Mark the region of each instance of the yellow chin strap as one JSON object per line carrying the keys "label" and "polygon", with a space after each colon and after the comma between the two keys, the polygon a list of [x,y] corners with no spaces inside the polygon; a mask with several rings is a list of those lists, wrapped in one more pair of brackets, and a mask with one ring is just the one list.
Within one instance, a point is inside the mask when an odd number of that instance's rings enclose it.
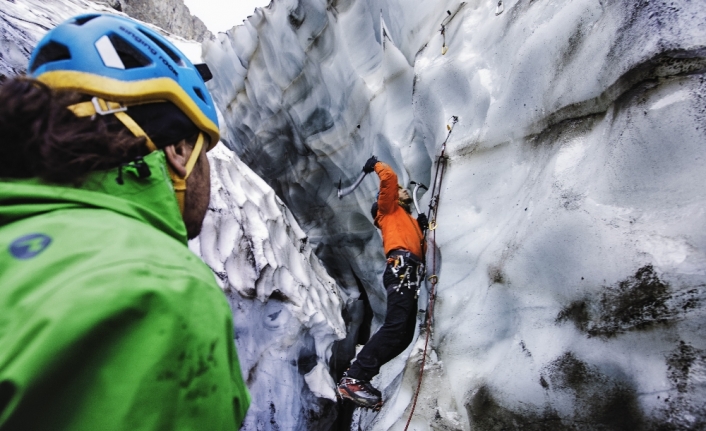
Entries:
{"label": "yellow chin strap", "polygon": [[[144,137],[146,140],[146,145],[150,153],[159,150],[152,140],[136,122],[126,113],[127,109],[127,105],[116,102],[107,101],[97,97],[93,97],[92,100],[75,104],[67,107],[78,117],[92,117],[97,114],[104,115],[112,114],[129,130],[137,137]],[[183,215],[186,187],[186,181],[193,169],[200,155],[204,142],[204,137],[202,132],[200,132],[195,145],[185,167],[186,172],[184,177],[180,177],[168,163],[167,165],[169,173],[173,186],[180,211]]]}
{"label": "yellow chin strap", "polygon": [[200,155],[204,142],[204,138],[203,133],[200,132],[195,145],[185,166],[185,177],[180,177],[168,163],[168,168],[179,207],[181,213],[183,214],[186,188],[186,181],[193,169]]}
{"label": "yellow chin strap", "polygon": [[137,137],[144,137],[146,140],[146,145],[150,152],[154,152],[158,149],[149,136],[144,131],[130,116],[126,114],[127,106],[121,103],[108,101],[94,96],[90,101],[82,102],[66,107],[73,112],[78,117],[93,117],[97,114],[102,115],[108,115],[112,114],[129,130]]}

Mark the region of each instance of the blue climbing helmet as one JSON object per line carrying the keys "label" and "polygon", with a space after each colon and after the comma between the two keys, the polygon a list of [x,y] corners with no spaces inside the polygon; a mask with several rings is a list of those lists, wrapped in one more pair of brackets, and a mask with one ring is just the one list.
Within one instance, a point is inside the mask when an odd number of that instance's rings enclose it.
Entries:
{"label": "blue climbing helmet", "polygon": [[73,111],[78,115],[87,115],[91,113],[108,114],[124,111],[128,114],[131,106],[138,108],[149,103],[170,102],[191,120],[196,127],[210,137],[209,151],[219,141],[219,131],[216,107],[204,83],[212,76],[205,64],[195,66],[168,40],[146,26],[131,19],[109,14],[85,14],[70,19],[48,32],[35,48],[30,59],[28,69],[29,75],[55,89],[77,91],[94,97],[89,112],[79,106]]}

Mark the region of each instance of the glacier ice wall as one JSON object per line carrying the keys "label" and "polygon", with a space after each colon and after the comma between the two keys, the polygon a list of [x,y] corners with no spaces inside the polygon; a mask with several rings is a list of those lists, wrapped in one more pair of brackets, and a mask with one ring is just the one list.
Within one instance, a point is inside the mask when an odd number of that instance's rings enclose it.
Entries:
{"label": "glacier ice wall", "polygon": [[221,144],[210,152],[212,187],[211,200],[201,233],[190,245],[213,270],[233,309],[236,342],[242,370],[251,393],[252,403],[243,424],[243,429],[261,429],[263,423],[286,429],[311,429],[311,424],[331,424],[336,417],[334,383],[328,369],[333,343],[345,336],[345,327],[341,314],[341,300],[336,282],[328,274],[314,254],[306,236],[282,202],[268,185]]}
{"label": "glacier ice wall", "polygon": [[[383,264],[381,242],[367,212],[376,192],[376,181],[367,178],[355,193],[339,201],[334,193],[339,179],[348,185],[372,153],[393,166],[406,186],[412,180],[429,184],[450,115],[461,117],[447,144],[448,166],[442,189],[436,241],[439,280],[430,361],[412,424],[415,429],[699,429],[706,426],[706,341],[703,334],[706,291],[705,192],[706,10],[699,1],[503,0],[501,14],[496,1],[338,0],[276,0],[239,26],[204,45],[204,58],[216,69],[212,88],[228,129],[223,141],[276,191],[297,219],[331,275],[342,285],[349,335],[333,354],[334,375],[340,373],[367,332],[362,302],[371,305],[374,331],[384,310],[384,294],[378,280]],[[351,419],[356,429],[402,429],[410,410],[421,354],[421,339],[396,361],[385,367],[377,381],[389,402],[379,415],[356,411]]]}

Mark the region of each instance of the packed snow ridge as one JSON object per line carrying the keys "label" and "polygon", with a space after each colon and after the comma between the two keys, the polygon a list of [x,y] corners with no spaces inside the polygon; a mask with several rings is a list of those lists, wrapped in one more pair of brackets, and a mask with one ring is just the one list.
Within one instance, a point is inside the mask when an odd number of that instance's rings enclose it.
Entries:
{"label": "packed snow ridge", "polygon": [[[427,272],[439,275],[433,324],[420,395],[409,430],[534,430],[703,429],[706,425],[706,314],[706,196],[702,185],[706,177],[706,11],[699,2],[560,0],[461,1],[381,0],[274,0],[242,24],[203,43],[203,56],[215,73],[210,86],[223,117],[223,146],[212,152],[213,194],[205,232],[192,246],[214,270],[234,310],[238,351],[254,400],[243,430],[331,429],[402,430],[410,414],[426,337],[425,330],[407,351],[384,368],[373,383],[383,391],[386,406],[377,414],[336,404],[332,386],[354,356],[356,347],[381,324],[386,300],[380,279],[384,263],[380,237],[368,213],[378,188],[373,176],[341,201],[336,196],[338,181],[350,185],[371,153],[392,166],[405,186],[413,180],[430,186],[451,115],[460,117],[445,147],[448,161]],[[57,21],[29,14],[38,1],[3,2],[3,63],[23,55],[6,42],[12,31],[19,49],[30,50],[38,32],[8,15],[49,27]],[[98,5],[79,0],[63,0],[49,16]],[[419,303],[421,324],[427,304],[424,294]]]}

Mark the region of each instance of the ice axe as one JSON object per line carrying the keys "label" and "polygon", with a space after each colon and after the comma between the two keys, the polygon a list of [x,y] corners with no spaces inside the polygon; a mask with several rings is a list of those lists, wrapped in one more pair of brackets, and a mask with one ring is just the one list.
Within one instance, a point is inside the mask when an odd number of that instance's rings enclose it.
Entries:
{"label": "ice axe", "polygon": [[413,192],[413,199],[415,207],[417,214],[421,214],[417,198],[417,192],[419,188],[423,188],[424,190],[428,190],[428,187],[421,183],[419,183],[414,181],[410,181],[410,185],[411,184],[415,185]]}
{"label": "ice axe", "polygon": [[361,173],[353,184],[345,188],[341,189],[341,180],[339,180],[338,189],[337,194],[339,199],[353,192],[360,184],[364,178],[368,174],[365,172],[361,172]]}

